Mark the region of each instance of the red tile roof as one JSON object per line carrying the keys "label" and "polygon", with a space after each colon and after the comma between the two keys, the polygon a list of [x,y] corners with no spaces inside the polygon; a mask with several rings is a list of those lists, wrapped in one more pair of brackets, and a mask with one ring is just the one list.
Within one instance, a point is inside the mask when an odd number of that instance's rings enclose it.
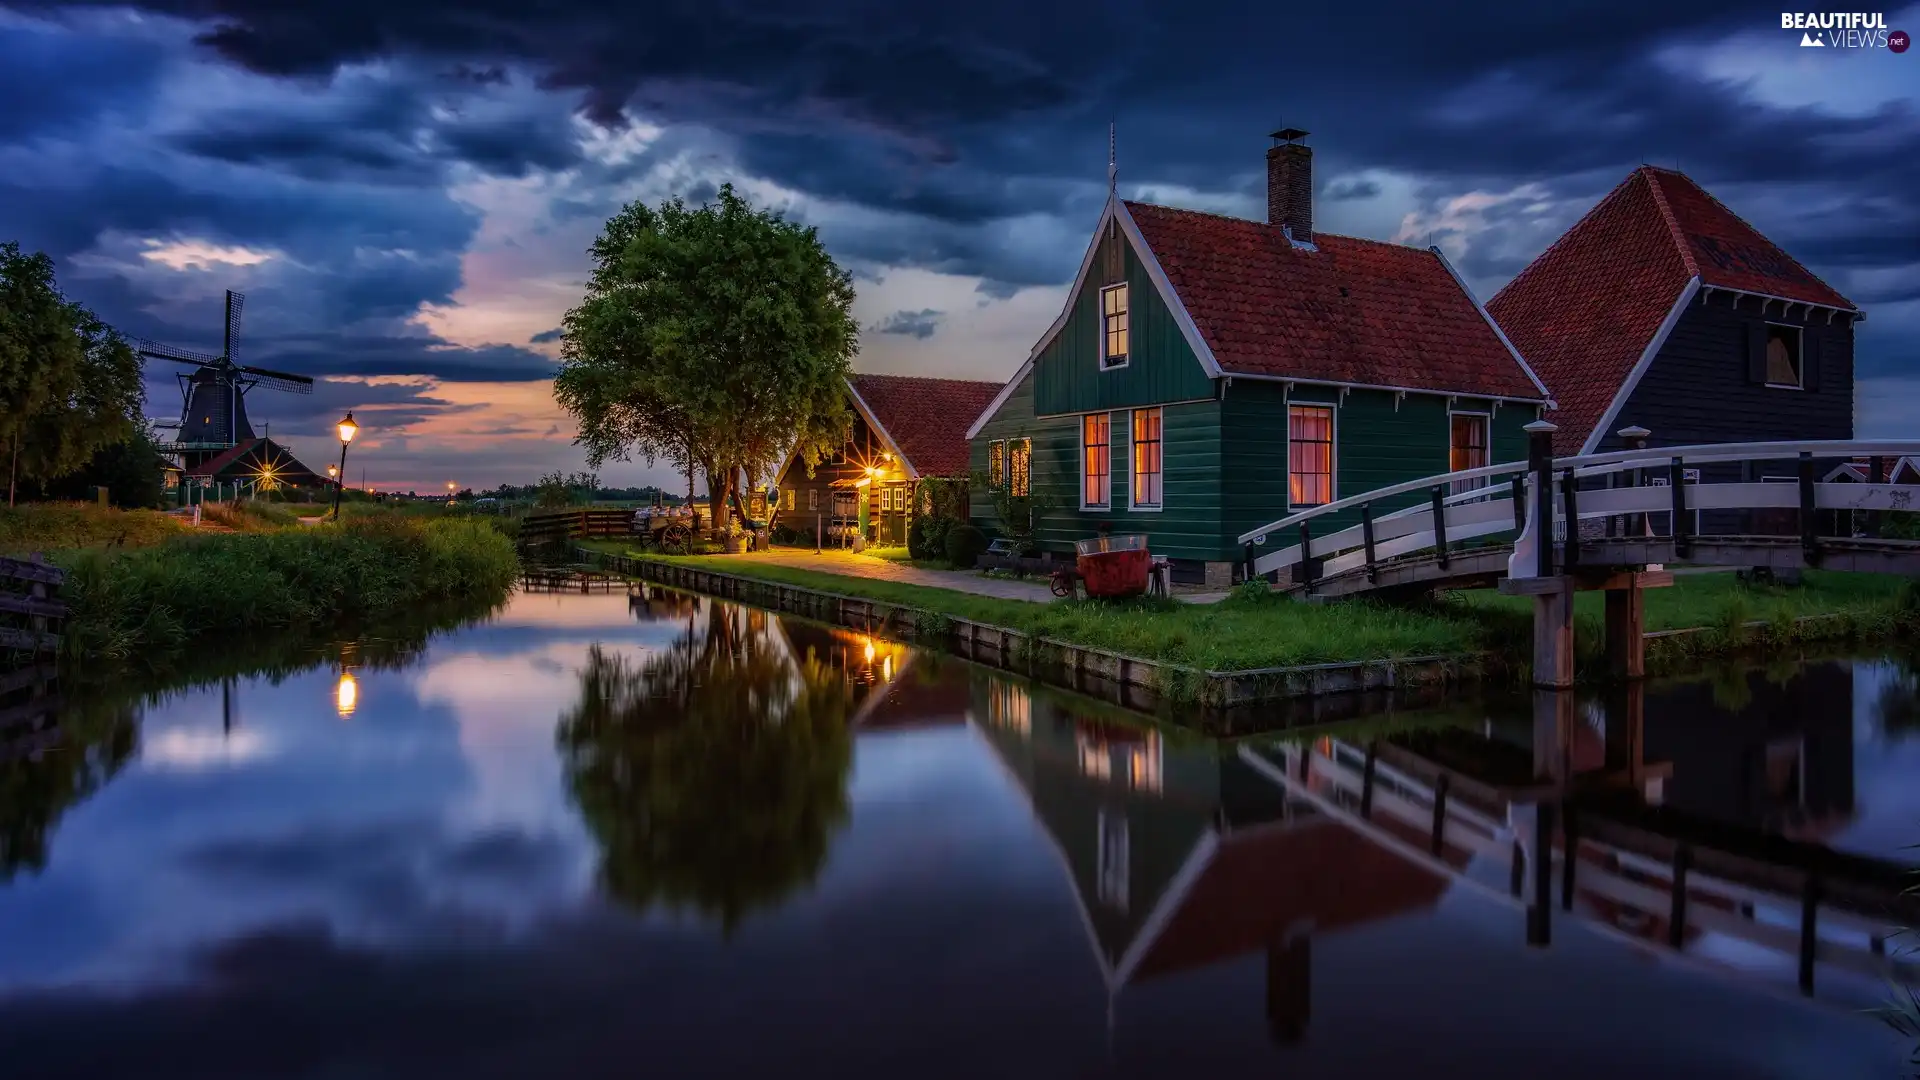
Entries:
{"label": "red tile roof", "polygon": [[850,378],[851,386],[915,473],[923,477],[966,476],[969,466],[968,429],[1002,389],[1001,383],[858,373]]}
{"label": "red tile roof", "polygon": [[1227,836],[1133,973],[1135,982],[1201,967],[1264,949],[1297,924],[1309,924],[1316,934],[1409,913],[1433,906],[1448,888],[1447,880],[1329,818],[1297,824],[1264,826]]}
{"label": "red tile roof", "polygon": [[1824,284],[1683,174],[1643,165],[1621,183],[1489,302],[1488,309],[1557,400],[1555,452],[1578,454],[1692,277],[1699,275],[1704,285],[1755,291],[1796,301],[1852,309],[1851,303]]}
{"label": "red tile roof", "polygon": [[215,476],[232,464],[255,446],[260,441],[257,437],[243,440],[187,471],[185,475],[196,476]]}
{"label": "red tile roof", "polygon": [[1321,233],[1314,234],[1315,252],[1294,247],[1279,226],[1128,201],[1125,206],[1223,372],[1513,398],[1541,399],[1541,392],[1439,256],[1428,250]]}

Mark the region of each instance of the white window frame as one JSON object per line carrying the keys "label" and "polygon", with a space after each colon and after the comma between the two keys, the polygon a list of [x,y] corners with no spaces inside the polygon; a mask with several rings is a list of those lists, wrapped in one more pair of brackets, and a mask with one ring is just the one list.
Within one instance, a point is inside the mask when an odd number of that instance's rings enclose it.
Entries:
{"label": "white window frame", "polygon": [[807,510],[810,512],[819,512],[818,499],[819,489],[810,487],[807,491]]}
{"label": "white window frame", "polygon": [[[1112,480],[1113,464],[1113,412],[1094,412],[1081,415],[1080,421],[1080,510],[1087,512],[1111,512],[1113,508]],[[1088,470],[1086,425],[1088,418],[1104,415],[1107,419],[1107,472],[1104,501],[1100,503],[1091,503],[1086,500]]]}
{"label": "white window frame", "polygon": [[1130,909],[1130,841],[1127,816],[1123,812],[1113,811],[1103,806],[1097,812],[1097,827],[1098,849],[1096,869],[1098,898],[1104,904],[1122,914]]}
{"label": "white window frame", "polygon": [[[1493,456],[1492,412],[1487,410],[1461,409],[1448,408],[1446,437],[1449,472],[1455,471],[1452,465],[1452,436],[1454,416],[1465,416],[1479,419],[1482,423],[1483,445],[1483,466],[1492,464]],[[1449,485],[1449,495],[1484,489],[1491,483],[1487,477],[1475,480],[1455,481]]]}
{"label": "white window frame", "polygon": [[[1131,355],[1131,294],[1128,282],[1124,281],[1100,287],[1097,299],[1097,324],[1099,339],[1098,351],[1099,367],[1102,371],[1122,370],[1129,366]],[[1113,292],[1121,292],[1126,303],[1119,312],[1126,320],[1125,336],[1127,351],[1121,355],[1117,363],[1111,362],[1108,350],[1108,339],[1106,297]]]}
{"label": "white window frame", "polygon": [[[1289,509],[1309,509],[1339,501],[1338,478],[1340,407],[1338,402],[1299,401],[1288,399],[1287,404],[1287,445],[1289,452],[1286,466],[1287,504]],[[1293,441],[1291,430],[1291,412],[1297,408],[1327,409],[1331,416],[1331,425],[1329,439],[1329,497],[1325,503],[1295,504],[1292,500],[1292,474],[1291,449]]]}
{"label": "white window frame", "polygon": [[1795,331],[1795,349],[1794,366],[1798,379],[1797,383],[1791,384],[1768,381],[1763,385],[1771,389],[1788,389],[1804,391],[1806,379],[1805,356],[1805,340],[1806,328],[1795,324],[1769,321],[1763,324],[1768,327],[1778,327]]}
{"label": "white window frame", "polygon": [[[1128,410],[1128,511],[1138,513],[1163,513],[1166,503],[1166,419],[1163,405]],[[1160,416],[1158,445],[1160,449],[1160,500],[1150,505],[1137,502],[1136,457],[1138,441],[1135,435],[1135,416],[1142,412],[1158,412]]]}

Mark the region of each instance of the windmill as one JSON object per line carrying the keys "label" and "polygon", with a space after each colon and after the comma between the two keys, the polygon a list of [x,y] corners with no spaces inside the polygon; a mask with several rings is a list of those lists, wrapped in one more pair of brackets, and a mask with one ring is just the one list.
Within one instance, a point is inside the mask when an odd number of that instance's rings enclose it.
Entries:
{"label": "windmill", "polygon": [[181,454],[183,466],[189,469],[255,435],[245,411],[245,394],[257,385],[292,393],[311,394],[313,382],[311,377],[238,364],[237,355],[244,296],[227,290],[224,353],[216,357],[151,341],[139,341],[137,351],[143,357],[189,365],[194,371],[177,373],[183,398],[183,411],[176,440],[161,447],[162,451]]}

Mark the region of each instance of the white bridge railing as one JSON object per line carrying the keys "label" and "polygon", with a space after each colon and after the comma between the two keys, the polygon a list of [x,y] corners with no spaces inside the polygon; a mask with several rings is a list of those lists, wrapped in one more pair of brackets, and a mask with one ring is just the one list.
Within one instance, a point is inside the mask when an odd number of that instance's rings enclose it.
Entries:
{"label": "white bridge railing", "polygon": [[[1918,440],[1763,442],[1643,448],[1553,459],[1545,451],[1554,426],[1538,422],[1527,427],[1533,441],[1531,459],[1436,475],[1389,486],[1294,514],[1237,537],[1254,576],[1292,569],[1299,584],[1365,569],[1371,577],[1383,563],[1432,550],[1444,565],[1458,543],[1501,534],[1518,534],[1506,572],[1518,579],[1552,574],[1553,532],[1578,540],[1579,530],[1566,522],[1625,517],[1633,521],[1632,535],[1646,534],[1646,515],[1667,515],[1678,550],[1691,540],[1690,521],[1700,510],[1799,510],[1801,538],[1811,551],[1817,539],[1815,510],[1890,511],[1920,509],[1920,486],[1870,482],[1826,482],[1815,469],[1858,458],[1894,460],[1920,453]],[[1795,475],[1781,480],[1702,483],[1687,478],[1705,464],[1794,462]],[[1361,523],[1316,536],[1314,525],[1343,512],[1357,512]],[[1427,502],[1375,516],[1374,505],[1423,491]],[[1264,554],[1255,549],[1277,535],[1297,542]],[[1581,487],[1603,476],[1610,486]]]}

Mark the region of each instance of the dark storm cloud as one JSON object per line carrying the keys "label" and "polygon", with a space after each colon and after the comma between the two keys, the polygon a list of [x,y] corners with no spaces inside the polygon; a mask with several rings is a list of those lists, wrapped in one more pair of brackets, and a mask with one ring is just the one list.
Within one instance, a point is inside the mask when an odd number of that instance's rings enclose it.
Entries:
{"label": "dark storm cloud", "polygon": [[564,338],[565,329],[557,327],[552,329],[535,334],[529,340],[529,344],[543,344],[557,342]]}
{"label": "dark storm cloud", "polygon": [[46,28],[23,25],[0,25],[0,112],[0,143],[35,132],[58,129],[104,109],[122,105],[136,88],[154,79],[161,58],[142,44],[104,37],[71,44],[65,36]]}
{"label": "dark storm cloud", "polygon": [[432,337],[394,337],[320,334],[260,341],[253,360],[260,365],[312,374],[363,377],[419,375],[445,381],[525,382],[553,377],[555,364],[547,357],[517,346],[500,344],[477,347],[454,346]]}
{"label": "dark storm cloud", "polygon": [[897,311],[881,319],[870,328],[874,333],[907,336],[923,340],[931,338],[937,330],[944,313],[933,309],[924,309],[916,311]]}
{"label": "dark storm cloud", "polygon": [[1378,196],[1383,189],[1377,182],[1360,179],[1346,179],[1329,183],[1322,189],[1321,196],[1331,201],[1346,201],[1370,199]]}

